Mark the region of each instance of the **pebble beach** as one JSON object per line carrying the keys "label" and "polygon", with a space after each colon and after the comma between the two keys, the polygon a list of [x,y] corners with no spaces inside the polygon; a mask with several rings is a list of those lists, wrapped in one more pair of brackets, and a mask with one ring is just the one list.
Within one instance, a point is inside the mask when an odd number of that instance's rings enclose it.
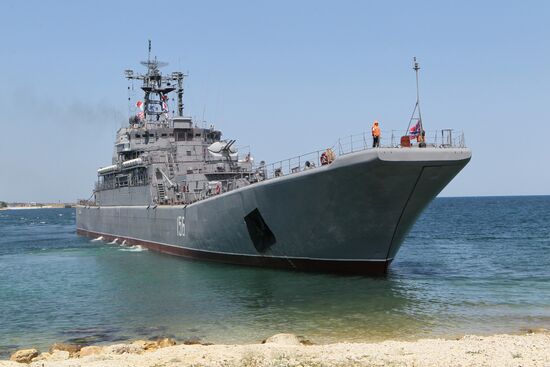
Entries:
{"label": "pebble beach", "polygon": [[63,344],[55,344],[47,351],[41,352],[35,349],[20,350],[12,354],[10,361],[0,361],[0,367],[19,367],[25,365],[36,367],[131,367],[214,366],[218,367],[247,366],[271,367],[296,366],[476,366],[550,366],[550,333],[546,330],[539,330],[520,335],[465,336],[457,339],[422,339],[410,342],[400,341],[387,341],[375,343],[338,343],[317,345],[306,339],[290,334],[277,334],[258,344],[235,345],[185,344],[178,344],[175,340],[166,338],[155,341],[138,340],[127,344],[117,344],[106,346],[89,346],[85,347]]}

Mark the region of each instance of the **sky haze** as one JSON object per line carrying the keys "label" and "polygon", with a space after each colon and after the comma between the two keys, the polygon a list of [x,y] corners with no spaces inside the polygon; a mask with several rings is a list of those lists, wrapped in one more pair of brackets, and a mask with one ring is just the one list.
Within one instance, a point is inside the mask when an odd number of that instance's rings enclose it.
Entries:
{"label": "sky haze", "polygon": [[130,85],[122,73],[127,68],[144,71],[138,62],[147,58],[147,39],[152,39],[153,55],[170,64],[163,71],[188,71],[184,98],[186,114],[222,130],[226,138],[236,138],[238,146],[250,146],[254,158],[271,162],[330,146],[340,137],[369,130],[373,120],[379,120],[386,138],[391,130],[405,131],[416,97],[412,57],[417,56],[421,66],[420,83],[422,111],[426,130],[449,128],[463,131],[473,154],[472,162],[443,190],[441,196],[516,195],[550,195],[550,25],[550,2],[540,1],[517,2],[361,1],[284,1],[195,1],[133,2],[4,1],[0,29],[2,54],[0,68],[4,73],[0,87],[1,124],[4,136],[0,144],[0,201],[71,202],[91,195],[97,169],[110,164],[116,130],[125,123],[132,109],[128,102]]}

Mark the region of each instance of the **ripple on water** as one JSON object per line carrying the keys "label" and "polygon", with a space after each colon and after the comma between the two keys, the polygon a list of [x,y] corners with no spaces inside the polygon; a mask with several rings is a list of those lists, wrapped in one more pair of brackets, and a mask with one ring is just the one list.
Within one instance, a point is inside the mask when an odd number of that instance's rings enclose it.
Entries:
{"label": "ripple on water", "polygon": [[64,341],[86,344],[107,343],[119,340],[173,336],[181,340],[192,337],[218,343],[256,342],[278,332],[294,332],[316,342],[356,341],[453,335],[467,333],[513,332],[523,328],[550,328],[550,227],[550,197],[538,198],[470,198],[438,199],[431,204],[412,229],[386,277],[350,277],[286,272],[188,261],[132,247],[109,246],[100,241],[92,242],[75,234],[74,209],[36,210],[33,214],[2,212],[0,219],[0,311],[0,353],[8,353],[17,347],[35,346],[47,349],[53,342]]}
{"label": "ripple on water", "polygon": [[20,346],[15,344],[11,344],[6,345],[0,345],[0,358],[9,357],[12,353],[20,348]]}

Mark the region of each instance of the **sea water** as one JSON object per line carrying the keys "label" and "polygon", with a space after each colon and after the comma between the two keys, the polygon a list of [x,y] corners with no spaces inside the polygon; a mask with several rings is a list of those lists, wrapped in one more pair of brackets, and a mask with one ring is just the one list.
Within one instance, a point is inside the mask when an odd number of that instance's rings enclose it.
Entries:
{"label": "sea water", "polygon": [[423,337],[456,337],[467,333],[484,334],[518,332],[531,328],[550,328],[550,196],[527,197],[438,198],[428,207],[410,232],[387,275],[374,277],[328,275],[264,269],[191,261],[106,241],[95,241],[75,235],[75,209],[0,210],[0,358],[21,347],[45,348],[58,341],[92,344],[170,336],[180,340],[193,339],[216,343],[254,343],[281,331],[301,335],[317,343],[344,341],[374,341],[386,339],[413,339]]}

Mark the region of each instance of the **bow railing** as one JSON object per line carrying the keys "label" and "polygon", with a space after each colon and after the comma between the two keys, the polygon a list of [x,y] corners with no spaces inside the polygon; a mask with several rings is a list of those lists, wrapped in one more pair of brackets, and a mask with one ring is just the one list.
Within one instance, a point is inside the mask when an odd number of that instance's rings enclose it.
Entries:
{"label": "bow railing", "polygon": [[[373,138],[369,133],[365,133],[355,134],[340,138],[330,147],[318,150],[301,155],[262,165],[261,164],[255,167],[257,173],[265,179],[283,176],[315,168],[323,165],[321,157],[328,149],[332,150],[336,156],[341,156],[369,149],[373,149]],[[425,130],[424,142],[426,147],[439,148],[465,148],[465,143],[463,131],[457,131],[450,129],[444,129],[440,130]],[[403,134],[403,131],[393,130],[389,132],[381,132],[379,148],[401,148],[401,138],[407,135],[412,148],[420,147],[417,137],[411,135]]]}
{"label": "bow railing", "polygon": [[[465,148],[464,132],[460,131],[456,131],[451,129],[442,129],[440,130],[426,130],[424,140],[426,147],[449,148]],[[338,155],[342,155],[373,148],[373,139],[371,135],[365,132],[365,133],[356,134],[345,137],[339,138],[334,146],[335,150]],[[381,132],[379,147],[386,148],[397,148],[401,147],[401,138],[405,136],[409,138],[410,143],[412,147],[418,146],[417,135],[404,134],[403,131],[395,130],[388,132]]]}

